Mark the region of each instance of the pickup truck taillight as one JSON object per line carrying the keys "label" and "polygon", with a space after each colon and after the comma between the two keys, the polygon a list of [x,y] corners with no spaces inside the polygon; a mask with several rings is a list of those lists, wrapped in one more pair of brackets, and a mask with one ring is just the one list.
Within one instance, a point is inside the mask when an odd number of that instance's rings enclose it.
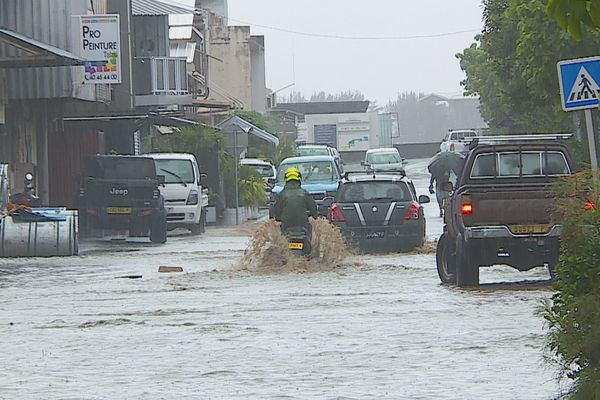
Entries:
{"label": "pickup truck taillight", "polygon": [[330,222],[345,222],[345,217],[341,209],[338,204],[333,204],[330,208],[329,216],[330,220]]}
{"label": "pickup truck taillight", "polygon": [[160,193],[159,189],[154,189],[153,192],[153,199],[158,199],[160,195]]}
{"label": "pickup truck taillight", "polygon": [[585,210],[590,211],[594,211],[596,207],[594,202],[590,200],[588,200],[587,202],[586,200],[585,207],[584,205]]}
{"label": "pickup truck taillight", "polygon": [[79,196],[82,197],[86,196],[85,195],[85,190],[84,188],[80,188],[79,192]]}
{"label": "pickup truck taillight", "polygon": [[473,205],[470,203],[463,203],[461,206],[461,213],[464,215],[471,215],[473,212]]}
{"label": "pickup truck taillight", "polygon": [[420,211],[420,207],[418,203],[414,202],[409,206],[409,208],[405,215],[404,219],[407,220],[417,220],[419,219]]}
{"label": "pickup truck taillight", "polygon": [[197,205],[198,203],[198,191],[196,190],[191,190],[186,201],[186,205]]}

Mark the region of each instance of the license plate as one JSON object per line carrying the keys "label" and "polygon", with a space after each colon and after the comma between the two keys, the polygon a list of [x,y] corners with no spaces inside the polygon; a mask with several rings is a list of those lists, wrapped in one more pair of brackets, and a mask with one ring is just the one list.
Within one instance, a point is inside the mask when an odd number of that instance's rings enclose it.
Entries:
{"label": "license plate", "polygon": [[132,210],[131,208],[127,207],[108,207],[107,210],[107,214],[131,214]]}
{"label": "license plate", "polygon": [[549,232],[552,226],[548,224],[530,224],[528,225],[513,225],[509,226],[510,231],[514,234],[544,234]]}
{"label": "license plate", "polygon": [[368,239],[372,239],[383,238],[385,235],[385,231],[377,231],[375,232],[369,232],[366,234],[366,238]]}
{"label": "license plate", "polygon": [[290,242],[289,245],[289,249],[296,250],[303,250],[304,244],[300,242]]}

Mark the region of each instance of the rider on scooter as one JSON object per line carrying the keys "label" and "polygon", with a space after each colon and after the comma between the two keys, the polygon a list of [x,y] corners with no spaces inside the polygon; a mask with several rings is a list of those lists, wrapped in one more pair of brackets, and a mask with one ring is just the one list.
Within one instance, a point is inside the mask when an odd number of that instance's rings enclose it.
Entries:
{"label": "rider on scooter", "polygon": [[316,203],[312,197],[308,192],[301,188],[302,177],[300,171],[293,167],[286,170],[284,177],[285,181],[285,186],[282,192],[278,195],[274,205],[274,214],[275,220],[281,222],[281,231],[285,233],[288,228],[297,227],[301,226],[305,228],[309,239],[312,235],[312,227],[308,219],[309,215],[316,219],[318,215]]}

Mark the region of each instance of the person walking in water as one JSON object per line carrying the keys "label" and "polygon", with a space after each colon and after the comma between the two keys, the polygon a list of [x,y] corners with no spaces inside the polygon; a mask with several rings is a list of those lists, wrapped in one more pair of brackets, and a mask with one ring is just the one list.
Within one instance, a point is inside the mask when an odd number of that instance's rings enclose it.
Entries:
{"label": "person walking in water", "polygon": [[[450,178],[450,171],[443,171],[445,172],[432,173],[430,181],[429,190],[430,194],[436,194],[436,197],[439,208],[439,214],[442,218],[444,214],[444,208],[446,200],[449,198],[449,192],[445,190],[445,184],[449,182]],[[435,184],[435,191],[434,188],[434,182]]]}

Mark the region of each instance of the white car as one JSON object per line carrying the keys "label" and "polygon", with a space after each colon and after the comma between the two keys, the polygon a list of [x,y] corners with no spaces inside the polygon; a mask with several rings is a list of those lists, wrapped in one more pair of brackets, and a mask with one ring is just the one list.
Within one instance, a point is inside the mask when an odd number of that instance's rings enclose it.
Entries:
{"label": "white car", "polygon": [[406,161],[401,156],[397,148],[384,148],[370,149],[366,151],[364,161],[361,163],[367,171],[394,171],[403,172]]}
{"label": "white car", "polygon": [[338,164],[343,164],[341,157],[337,149],[329,145],[323,144],[305,144],[297,147],[298,156],[311,156],[326,155],[334,157],[338,162]]}
{"label": "white car", "polygon": [[198,164],[194,155],[183,153],[158,153],[145,155],[155,160],[157,175],[165,176],[165,183],[158,187],[165,201],[165,206],[167,213],[167,225],[169,230],[180,227],[188,229],[194,234],[204,233],[206,221],[206,208],[208,204],[208,189],[203,188],[201,182],[202,175],[199,170]]}
{"label": "white car", "polygon": [[251,168],[258,172],[266,184],[271,185],[275,183],[276,177],[277,172],[275,166],[268,162],[258,159],[248,158],[239,160],[240,165],[246,166]]}
{"label": "white car", "polygon": [[478,136],[476,130],[450,130],[446,135],[440,145],[440,151],[444,152],[449,151],[463,153],[467,152],[470,144],[472,140]]}

